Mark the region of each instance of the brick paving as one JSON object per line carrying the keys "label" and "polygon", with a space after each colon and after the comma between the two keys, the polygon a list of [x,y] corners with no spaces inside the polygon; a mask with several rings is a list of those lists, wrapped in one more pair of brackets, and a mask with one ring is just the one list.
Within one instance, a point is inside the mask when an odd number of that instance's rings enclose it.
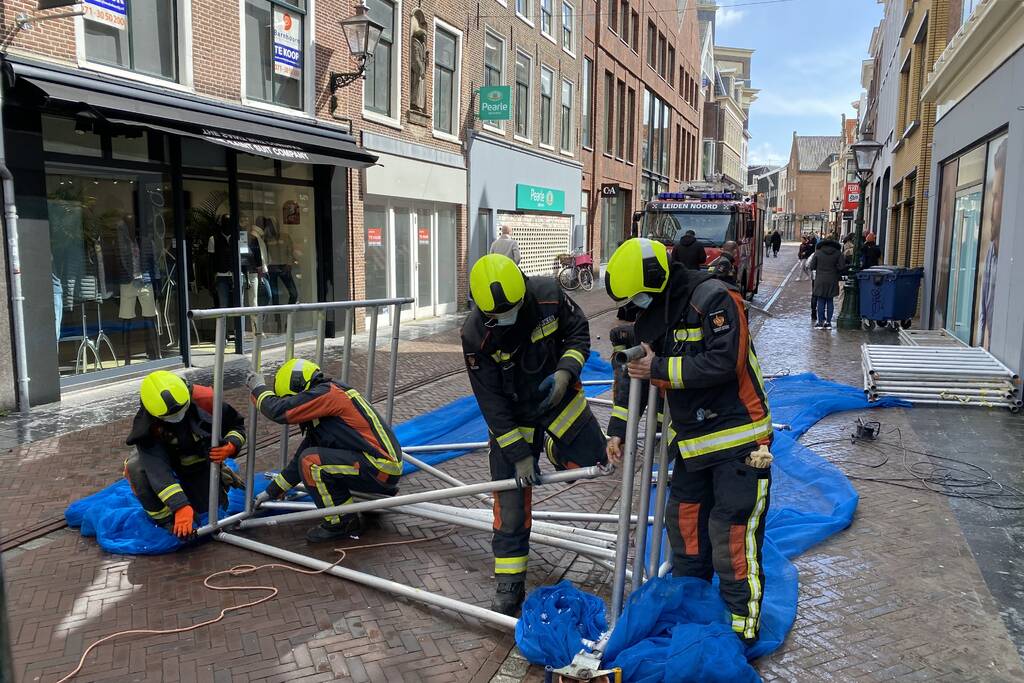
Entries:
{"label": "brick paving", "polygon": [[[904,491],[877,483],[856,481],[862,499],[853,527],[799,557],[800,603],[795,628],[781,650],[756,664],[766,680],[1023,680],[1024,670],[1000,612],[1012,626],[1015,607],[997,604],[985,582],[1021,558],[1019,547],[1007,549],[1010,565],[986,566],[984,549],[960,530],[988,522],[935,494]],[[230,616],[213,626],[182,635],[136,638],[100,646],[78,680],[95,681],[536,681],[543,675],[516,656],[511,636],[470,620],[331,578],[276,572],[223,581],[248,585],[275,583],[283,593],[271,602]],[[235,564],[263,561],[251,553],[215,542],[160,558],[108,556],[74,530],[54,531],[3,554],[17,680],[52,681],[72,667],[90,641],[121,628],[192,625],[249,596],[227,596],[201,588],[205,575]],[[17,479],[10,491],[25,486],[50,496],[36,511],[29,496],[13,507],[0,500],[0,525],[51,515],[77,496],[109,482],[111,464],[122,456],[123,421],[30,443],[0,457]],[[417,544],[351,551],[345,565],[486,606],[492,589],[488,533],[463,531]],[[753,316],[765,372],[814,370],[824,376],[856,384],[859,339],[881,340],[886,333],[817,332],[807,322],[806,283],[789,283],[767,317]],[[395,420],[404,420],[469,392],[463,373],[412,389],[417,380],[461,362],[451,328],[408,342],[420,354],[401,379],[410,389],[397,398]],[[570,553],[536,546],[531,558],[530,585],[548,584],[564,576],[599,594],[607,591],[608,572]],[[936,448],[935,431],[960,417],[959,410],[897,410],[872,413],[889,427],[900,426],[908,445]],[[395,514],[372,517],[372,527],[356,545],[445,534],[446,526]],[[612,510],[619,488],[613,478],[583,485],[544,504],[547,509]],[[254,538],[333,560],[330,549],[309,549],[293,532],[268,527],[251,533]],[[843,438],[856,414],[845,414],[826,419],[804,438],[808,442]],[[476,452],[444,467],[466,481],[486,480],[486,457]],[[765,279],[769,289],[783,282],[795,252],[788,246],[779,261],[771,260]],[[815,448],[840,464],[858,460],[857,447],[838,442]],[[606,351],[611,315],[593,319],[594,348]],[[439,483],[418,473],[404,480],[403,491],[423,490]],[[588,312],[608,306],[597,290],[581,298]],[[258,465],[269,468],[276,449],[263,448]],[[951,430],[968,440],[974,419]],[[1019,518],[1005,521],[1019,540]],[[982,421],[976,430],[1007,428]],[[1012,593],[1016,584],[1006,579],[1000,591]],[[988,444],[1005,437],[999,432],[985,435]],[[763,306],[772,295],[766,290],[756,300]],[[48,483],[59,471],[60,487]],[[245,399],[236,389],[229,400]]]}

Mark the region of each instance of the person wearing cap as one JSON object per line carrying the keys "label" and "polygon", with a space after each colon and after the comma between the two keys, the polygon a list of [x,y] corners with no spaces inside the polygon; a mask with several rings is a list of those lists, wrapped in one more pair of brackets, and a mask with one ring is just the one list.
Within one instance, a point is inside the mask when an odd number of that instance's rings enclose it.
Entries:
{"label": "person wearing cap", "polygon": [[875,267],[881,262],[882,252],[880,248],[876,243],[876,238],[874,232],[868,232],[865,236],[865,241],[861,248],[861,269],[865,269]]}
{"label": "person wearing cap", "polygon": [[492,253],[477,260],[470,273],[470,288],[474,306],[462,327],[461,338],[470,383],[489,430],[491,480],[517,479],[520,488],[494,494],[492,547],[495,559],[496,589],[492,609],[513,616],[524,599],[530,537],[532,486],[539,481],[538,457],[543,449],[553,467],[559,470],[605,464],[605,439],[597,421],[589,409],[579,378],[590,352],[589,323],[581,310],[552,277],[526,277],[511,259]]}
{"label": "person wearing cap", "polygon": [[[403,467],[402,450],[391,428],[384,419],[356,389],[327,377],[316,363],[293,357],[277,370],[272,390],[259,372],[251,371],[247,378],[252,400],[263,416],[279,424],[298,424],[304,436],[292,460],[256,499],[256,508],[268,499],[276,499],[301,482],[320,509],[353,503],[352,492],[391,496],[396,494]],[[307,531],[306,538],[310,543],[329,541],[360,534],[362,526],[358,513],[326,515],[322,523]]]}
{"label": "person wearing cap", "polygon": [[[208,512],[210,462],[221,463],[237,454],[246,441],[243,417],[230,404],[222,403],[222,437],[215,446],[211,443],[213,400],[213,391],[209,387],[190,384],[171,372],[160,370],[146,375],[140,386],[140,405],[126,443],[137,450],[124,462],[124,474],[132,490],[153,522],[184,539],[192,535],[197,514]],[[222,467],[222,484],[219,504],[224,508],[227,503],[227,487],[241,484],[230,469]]]}
{"label": "person wearing cap", "polygon": [[[669,437],[675,460],[665,524],[673,554],[673,574],[708,580],[718,573],[720,593],[730,612],[732,629],[745,644],[752,644],[758,637],[764,588],[762,552],[771,478],[769,447],[774,434],[762,375],[750,334],[740,293],[707,273],[691,271],[670,262],[664,244],[646,239],[631,239],[616,250],[606,266],[606,291],[615,302],[629,301],[641,309],[634,326],[635,339],[643,344],[646,355],[627,364],[629,377],[652,382],[664,391],[672,426]],[[609,424],[608,458],[614,463],[621,461],[626,422],[615,418]],[[625,405],[621,396],[616,395],[615,405]],[[617,385],[617,394],[627,390]]]}

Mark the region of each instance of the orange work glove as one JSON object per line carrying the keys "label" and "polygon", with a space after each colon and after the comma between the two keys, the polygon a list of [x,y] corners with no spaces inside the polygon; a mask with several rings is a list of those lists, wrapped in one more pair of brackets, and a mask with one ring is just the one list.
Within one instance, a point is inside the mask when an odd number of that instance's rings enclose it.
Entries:
{"label": "orange work glove", "polygon": [[210,460],[215,463],[222,463],[225,459],[235,456],[239,450],[237,445],[234,440],[229,439],[225,441],[221,441],[220,445],[210,449],[209,454]]}
{"label": "orange work glove", "polygon": [[174,515],[173,532],[178,538],[183,539],[193,534],[194,510],[189,504],[175,511]]}

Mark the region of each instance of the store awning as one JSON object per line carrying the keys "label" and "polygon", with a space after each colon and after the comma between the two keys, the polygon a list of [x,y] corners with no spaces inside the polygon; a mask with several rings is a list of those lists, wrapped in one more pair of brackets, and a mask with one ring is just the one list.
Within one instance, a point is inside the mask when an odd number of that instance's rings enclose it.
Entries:
{"label": "store awning", "polygon": [[377,157],[358,146],[350,133],[313,119],[305,120],[207,100],[183,93],[171,93],[164,89],[102,75],[87,75],[53,66],[7,57],[4,65],[13,72],[16,85],[24,82],[36,88],[52,100],[83,105],[99,114],[104,120],[117,125],[135,126],[198,138],[239,151],[291,162],[366,168],[376,163]]}

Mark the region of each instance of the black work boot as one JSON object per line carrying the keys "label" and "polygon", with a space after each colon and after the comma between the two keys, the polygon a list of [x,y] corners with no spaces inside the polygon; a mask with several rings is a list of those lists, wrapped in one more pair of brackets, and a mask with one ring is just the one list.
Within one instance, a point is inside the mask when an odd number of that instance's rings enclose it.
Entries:
{"label": "black work boot", "polygon": [[358,535],[362,530],[362,525],[358,513],[342,515],[337,523],[330,523],[325,520],[319,525],[310,529],[305,536],[308,543],[315,543],[339,540]]}
{"label": "black work boot", "polygon": [[508,616],[516,616],[525,597],[525,576],[514,579],[498,579],[494,598],[492,604],[492,610]]}

